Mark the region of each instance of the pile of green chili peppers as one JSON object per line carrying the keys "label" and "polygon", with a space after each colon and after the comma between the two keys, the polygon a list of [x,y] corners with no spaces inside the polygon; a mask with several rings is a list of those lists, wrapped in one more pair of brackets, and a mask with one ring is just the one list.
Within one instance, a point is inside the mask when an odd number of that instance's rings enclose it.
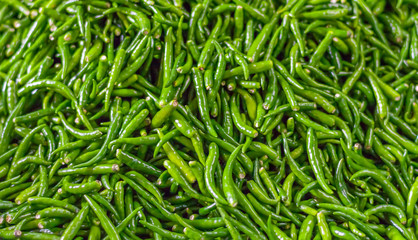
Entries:
{"label": "pile of green chili peppers", "polygon": [[0,239],[53,240],[221,239],[282,240],[329,239],[418,240],[418,0],[4,0],[0,1]]}

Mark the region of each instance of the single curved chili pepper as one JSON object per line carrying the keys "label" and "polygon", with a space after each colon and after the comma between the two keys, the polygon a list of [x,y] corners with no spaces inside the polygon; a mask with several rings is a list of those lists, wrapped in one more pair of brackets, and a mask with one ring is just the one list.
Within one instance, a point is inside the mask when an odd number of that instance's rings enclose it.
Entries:
{"label": "single curved chili pepper", "polygon": [[330,225],[331,234],[336,237],[343,239],[350,240],[357,240],[361,239],[359,237],[355,235],[351,232],[343,228],[338,227],[334,225]]}
{"label": "single curved chili pepper", "polygon": [[[267,87],[268,90],[264,98],[264,102],[262,105],[265,110],[269,110],[272,107],[274,107],[274,105],[277,101],[278,99],[279,85],[277,81],[278,81],[278,77],[277,76],[273,70],[269,70],[269,76],[271,77],[269,83]],[[265,78],[265,75],[262,73],[260,73],[260,79]]]}
{"label": "single curved chili pepper", "polygon": [[206,197],[200,194],[195,190],[192,187],[188,182],[184,176],[182,174],[176,165],[167,160],[165,162],[164,160],[164,165],[167,169],[172,177],[176,179],[176,183],[177,182],[182,186],[183,190],[187,191],[188,193],[189,194],[202,200],[202,201],[213,202],[213,199]]}
{"label": "single curved chili pepper", "polygon": [[212,39],[210,39],[205,43],[204,47],[201,52],[200,55],[197,65],[198,69],[202,71],[205,70],[207,65],[208,65],[209,61],[212,57],[213,52],[215,49],[215,47],[213,45]]}
{"label": "single curved chili pepper", "polygon": [[246,197],[238,188],[234,183],[233,186],[237,195],[239,204],[242,205],[242,206],[260,227],[265,231],[267,230],[267,227],[255,210],[254,208]]}
{"label": "single curved chili pepper", "polygon": [[205,180],[206,186],[209,192],[216,201],[223,204],[227,205],[227,202],[223,196],[220,193],[217,188],[215,184],[214,175],[216,170],[216,166],[220,163],[218,162],[219,154],[219,150],[218,146],[214,143],[209,144],[209,154],[206,161],[205,168]]}
{"label": "single curved chili pepper", "polygon": [[174,129],[174,130],[164,135],[163,137],[158,143],[155,148],[154,153],[154,158],[157,156],[163,144],[164,144],[176,136],[178,136],[180,132],[176,129]]}
{"label": "single curved chili pepper", "polygon": [[271,216],[272,218],[273,219],[282,222],[288,222],[291,220],[289,219],[281,216],[271,211],[267,208],[258,202],[256,198],[250,193],[249,193],[246,195],[248,199],[254,207],[256,210],[258,212],[266,216]]}
{"label": "single curved chili pepper", "polygon": [[51,163],[41,158],[33,156],[28,156],[21,158],[16,161],[12,163],[12,165],[9,170],[7,177],[7,179],[13,178],[14,177],[18,175],[24,170],[24,166],[28,164],[32,164],[45,165],[50,165]]}
{"label": "single curved chili pepper", "polygon": [[177,130],[187,137],[190,138],[191,138],[197,134],[196,130],[195,130],[189,122],[184,118],[182,114],[181,114],[177,111],[173,111],[170,117],[170,118]]}
{"label": "single curved chili pepper", "polygon": [[257,137],[258,133],[257,130],[253,129],[252,127],[247,125],[243,120],[240,115],[239,108],[238,110],[237,103],[237,95],[233,96],[230,102],[230,106],[232,118],[235,126],[243,133],[250,137],[254,138]]}
{"label": "single curved chili pepper", "polygon": [[395,167],[389,160],[382,156],[381,158],[383,162],[387,165],[390,170],[391,173],[393,174],[396,181],[399,185],[399,187],[403,196],[406,198],[407,198],[408,192],[408,187],[411,185],[407,185],[406,181],[403,179],[401,175]]}
{"label": "single curved chili pepper", "polygon": [[298,121],[311,128],[324,133],[332,135],[338,135],[338,133],[334,130],[330,130],[327,128],[315,122],[314,122],[305,116],[301,113],[297,112],[292,112],[291,115],[293,117]]}
{"label": "single curved chili pepper", "polygon": [[417,203],[418,197],[416,193],[416,189],[418,188],[418,180],[415,180],[414,184],[410,188],[407,200],[406,213],[408,218],[411,218],[413,215],[415,205],[416,201]]}
{"label": "single curved chili pepper", "polygon": [[115,138],[122,122],[122,117],[120,111],[118,111],[113,121],[108,130],[105,141],[104,141],[103,145],[100,149],[100,150],[95,157],[94,157],[88,161],[74,166],[78,168],[83,167],[90,166],[102,160],[102,159],[106,154],[108,150],[108,149],[107,145]]}
{"label": "single curved chili pepper", "polygon": [[309,75],[310,71],[305,69],[303,69],[302,65],[300,62],[296,62],[295,65],[295,70],[299,77],[307,84],[313,87],[322,88],[326,88],[324,89],[330,88],[329,86],[322,84],[318,83],[310,76]]}
{"label": "single curved chili pepper", "polygon": [[184,234],[176,233],[171,232],[162,228],[149,223],[143,220],[138,221],[147,228],[159,234],[164,237],[172,238],[173,239],[184,240],[188,239]]}
{"label": "single curved chili pepper", "polygon": [[120,220],[121,218],[118,212],[105,197],[101,196],[99,193],[93,192],[92,194],[91,192],[91,197],[99,203],[113,214],[114,214],[117,219]]}
{"label": "single curved chili pepper", "polygon": [[292,17],[290,21],[290,28],[299,47],[300,53],[303,58],[305,55],[305,43],[302,35],[300,31],[299,23],[297,18],[293,17]]}
{"label": "single curved chili pepper", "polygon": [[215,99],[221,85],[222,80],[225,72],[226,66],[226,61],[225,54],[222,49],[220,45],[216,40],[212,40],[212,41],[215,46],[216,50],[218,54],[218,60],[216,70],[214,76],[213,82],[213,86],[210,90],[209,88],[208,97],[207,95],[208,102],[213,102]]}
{"label": "single curved chili pepper", "polygon": [[22,96],[30,92],[35,89],[44,88],[51,88],[65,97],[68,98],[73,101],[76,102],[76,98],[72,92],[67,86],[60,82],[52,80],[44,79],[46,80],[38,80],[27,84],[23,87],[18,90],[18,96]]}
{"label": "single curved chili pepper", "polygon": [[[248,65],[248,69],[250,74],[253,74],[266,71],[272,68],[273,66],[273,62],[270,60],[266,61],[261,61],[249,64]],[[227,79],[236,76],[244,75],[244,70],[241,65],[240,67],[236,67],[229,70],[226,70],[223,76],[223,79]]]}
{"label": "single curved chili pepper", "polygon": [[209,196],[205,183],[204,172],[205,171],[204,166],[200,163],[196,161],[192,161],[188,163],[190,164],[189,165],[192,169],[192,170],[196,177],[200,191],[206,196]]}
{"label": "single curved chili pepper", "polygon": [[151,127],[156,128],[160,127],[164,122],[166,120],[170,117],[171,113],[175,110],[178,104],[176,100],[174,100],[172,101],[160,109],[154,116],[151,123]]}
{"label": "single curved chili pepper", "polygon": [[[172,28],[168,28],[164,44],[164,65],[162,65],[163,73],[163,77],[162,81],[164,86],[162,89],[159,101],[159,104],[162,108],[162,106],[166,105],[169,100],[169,93],[173,91],[173,87],[172,86],[168,84],[170,80],[171,71],[173,67],[173,47]],[[169,87],[164,87],[167,86]]]}
{"label": "single curved chili pepper", "polygon": [[319,187],[318,183],[317,181],[313,181],[306,185],[300,190],[297,193],[294,199],[297,207],[298,205],[299,207],[302,198],[303,196],[312,190],[318,187]]}
{"label": "single curved chili pepper", "polygon": [[90,130],[83,130],[77,129],[71,125],[70,124],[66,119],[64,115],[60,112],[58,114],[64,126],[73,136],[82,140],[90,140],[95,139],[101,136],[102,134],[102,132],[98,130],[88,131]]}
{"label": "single curved chili pepper", "polygon": [[126,52],[124,48],[120,48],[117,52],[116,56],[109,75],[109,80],[107,85],[107,89],[105,97],[105,111],[109,110],[110,104],[110,97],[112,93],[115,84],[121,72],[122,67]]}
{"label": "single curved chili pepper", "polygon": [[339,211],[344,212],[351,215],[351,216],[355,217],[360,220],[364,220],[363,221],[367,219],[367,215],[353,208],[341,206],[342,205],[338,205],[326,203],[318,203],[317,206],[318,207],[335,211]]}
{"label": "single curved chili pepper", "polygon": [[341,159],[338,163],[336,171],[336,176],[335,180],[337,192],[340,197],[340,198],[344,205],[349,206],[350,206],[353,204],[351,196],[349,192],[346,184],[343,177],[344,163],[344,159]]}
{"label": "single curved chili pepper", "polygon": [[314,102],[320,106],[327,112],[333,114],[336,110],[335,106],[330,103],[325,97],[320,94],[310,90],[300,90],[296,88],[292,88],[295,94],[308,99]]}
{"label": "single curved chili pepper", "polygon": [[382,187],[388,195],[391,200],[394,204],[402,209],[406,209],[405,201],[404,200],[402,196],[392,183],[390,182],[382,175],[375,170],[367,169],[368,170],[363,170],[359,171],[352,175],[350,179],[353,179],[366,175],[373,178],[373,179],[381,184]]}
{"label": "single curved chili pepper", "polygon": [[195,182],[196,179],[190,167],[186,164],[184,160],[177,152],[172,145],[168,142],[163,145],[163,147],[164,151],[169,159],[181,169],[181,171],[185,176],[190,183],[191,183]]}
{"label": "single curved chili pepper", "polygon": [[[247,182],[247,186],[250,191],[254,196],[256,198],[260,201],[267,204],[272,205],[273,205],[277,204],[279,200],[277,199],[271,199],[267,194],[265,190],[259,185],[261,185],[261,181],[260,183],[257,183],[252,180],[251,180]],[[258,175],[258,170],[257,173]]]}
{"label": "single curved chili pepper", "polygon": [[274,183],[272,180],[264,167],[261,167],[259,170],[260,177],[262,180],[267,189],[274,198],[275,199],[282,199],[284,202],[287,198],[284,194],[284,190],[278,187]]}
{"label": "single curved chili pepper", "polygon": [[35,121],[46,116],[49,116],[53,114],[54,112],[54,110],[50,108],[46,109],[41,109],[37,111],[32,112],[21,116],[18,116],[12,120],[16,123],[29,122]]}
{"label": "single curved chili pepper", "polygon": [[99,219],[101,223],[101,224],[108,235],[110,239],[114,240],[115,239],[121,239],[115,227],[108,217],[106,215],[104,211],[92,198],[87,195],[83,195],[88,204],[95,213],[96,215]]}
{"label": "single curved chili pepper", "polygon": [[115,164],[104,164],[100,165],[97,165],[93,167],[72,168],[64,169],[59,169],[57,173],[62,176],[69,175],[82,174],[80,175],[100,174],[115,173],[119,171],[119,165]]}
{"label": "single curved chili pepper", "polygon": [[97,191],[101,188],[101,182],[99,181],[95,181],[77,184],[78,183],[71,183],[67,181],[64,181],[63,186],[59,192],[64,193],[81,194],[85,194],[90,192]]}
{"label": "single curved chili pepper", "polygon": [[319,185],[321,186],[324,191],[330,194],[333,192],[329,187],[325,180],[322,167],[319,162],[318,157],[316,152],[317,144],[316,134],[313,128],[308,128],[306,143],[306,146],[310,164],[311,164],[314,173]]}
{"label": "single curved chili pepper", "polygon": [[247,52],[247,56],[250,62],[252,62],[257,61],[259,53],[260,53],[265,44],[267,40],[270,36],[273,29],[278,20],[279,16],[276,12],[270,20],[269,23],[264,26],[262,30],[257,36],[252,43],[251,46]]}
{"label": "single curved chili pepper", "polygon": [[75,213],[79,212],[80,209],[77,207],[67,202],[60,200],[44,197],[31,197],[27,199],[28,203],[32,205],[51,206],[63,208],[67,209]]}
{"label": "single curved chili pepper", "polygon": [[199,110],[202,119],[204,123],[207,130],[212,136],[217,137],[217,134],[212,125],[210,121],[210,117],[209,115],[207,98],[205,92],[204,94],[203,80],[201,74],[197,68],[193,68],[192,70],[193,76],[193,81],[194,81],[197,94]]}
{"label": "single curved chili pepper", "polygon": [[11,140],[11,133],[13,129],[13,119],[19,115],[23,109],[26,99],[23,97],[18,103],[13,111],[11,112],[4,125],[0,136],[0,154],[1,154],[5,153],[9,144]]}
{"label": "single curved chili pepper", "polygon": [[41,131],[46,125],[45,124],[41,124],[30,131],[23,139],[18,147],[16,152],[14,155],[12,162],[12,166],[16,165],[17,161],[20,161],[22,157],[24,157],[30,146],[30,143],[33,137],[36,133]]}
{"label": "single curved chili pepper", "polygon": [[[327,33],[323,40],[322,40],[318,46],[310,59],[309,65],[315,66],[319,63],[318,62],[323,55],[326,51],[328,47],[331,43],[334,36],[334,32],[331,30],[327,32]],[[311,12],[312,14],[316,12]]]}
{"label": "single curved chili pepper", "polygon": [[147,190],[162,204],[163,204],[163,199],[161,194],[159,190],[147,179],[141,174],[137,172],[133,171],[131,171],[126,173],[125,172],[125,176],[129,177],[134,180]]}
{"label": "single curved chili pepper", "polygon": [[396,141],[409,151],[413,153],[414,153],[418,152],[418,145],[407,139],[406,139],[398,134],[393,128],[388,126],[389,125],[382,124],[382,127],[385,131],[390,136]]}
{"label": "single curved chili pepper", "polygon": [[126,49],[126,53],[129,54],[130,54],[129,61],[132,64],[135,60],[139,58],[141,53],[143,53],[143,50],[145,46],[149,43],[149,35],[146,35],[136,42],[135,39],[131,44],[132,48],[130,48]]}
{"label": "single curved chili pepper", "polygon": [[89,210],[90,209],[88,204],[86,203],[84,203],[82,208],[73,219],[69,225],[67,227],[61,237],[63,239],[70,239],[74,238],[81,227],[81,226],[85,220],[88,214]]}
{"label": "single curved chili pepper", "polygon": [[242,6],[245,11],[249,13],[252,17],[264,23],[265,24],[267,24],[269,21],[268,17],[263,13],[261,12],[257,9],[251,6],[246,3],[239,0],[234,0],[234,1],[237,5]]}
{"label": "single curved chili pepper", "polygon": [[316,216],[317,216],[318,223],[317,223],[322,240],[323,239],[332,239],[330,230],[327,223],[325,215],[321,210]]}
{"label": "single curved chili pepper", "polygon": [[312,182],[312,178],[303,172],[300,168],[297,163],[293,158],[290,152],[287,139],[284,135],[283,138],[284,150],[286,158],[286,159],[290,168],[295,175],[303,182],[307,183]]}
{"label": "single curved chili pepper", "polygon": [[372,169],[376,169],[375,165],[372,162],[372,161],[349,149],[348,148],[344,141],[341,138],[340,143],[341,141],[341,146],[346,154],[347,154],[347,156],[356,161],[360,164],[367,168]]}
{"label": "single curved chili pepper", "polygon": [[238,154],[241,150],[243,146],[244,145],[239,145],[231,154],[228,159],[227,163],[225,167],[222,179],[224,180],[222,182],[223,186],[223,190],[225,194],[225,196],[229,204],[234,208],[237,204],[237,199],[233,187],[232,189],[232,184],[234,184],[232,174],[232,170],[234,165],[235,159],[236,159]]}
{"label": "single curved chili pepper", "polygon": [[367,216],[380,213],[387,212],[392,214],[396,216],[400,220],[402,224],[406,224],[407,220],[407,218],[403,210],[400,208],[394,205],[388,204],[381,204],[383,205],[378,205],[374,207],[368,209],[363,213]]}
{"label": "single curved chili pepper", "polygon": [[75,215],[75,214],[68,210],[61,208],[51,207],[40,210],[36,213],[36,217],[34,218],[41,219],[39,218],[51,217],[68,218],[70,219],[74,217]]}
{"label": "single curved chili pepper", "polygon": [[193,58],[190,52],[187,52],[186,63],[185,61],[184,65],[178,67],[176,70],[179,74],[185,74],[189,73],[192,67],[193,62]]}
{"label": "single curved chili pepper", "polygon": [[293,111],[299,111],[300,109],[299,105],[298,104],[293,91],[289,84],[283,77],[283,76],[276,72],[273,72],[276,74],[280,84],[286,96],[287,100],[289,103]]}
{"label": "single curved chili pepper", "polygon": [[38,181],[39,182],[35,183],[29,187],[20,192],[15,198],[15,203],[19,205],[25,202],[30,197],[34,195],[38,192],[40,186],[40,182]]}

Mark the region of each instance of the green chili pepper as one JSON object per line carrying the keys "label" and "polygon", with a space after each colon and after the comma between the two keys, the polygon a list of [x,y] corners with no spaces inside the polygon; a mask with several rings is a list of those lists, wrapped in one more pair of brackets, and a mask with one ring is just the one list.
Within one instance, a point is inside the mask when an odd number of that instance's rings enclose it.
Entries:
{"label": "green chili pepper", "polygon": [[324,0],[278,1],[264,0],[224,2],[220,0],[188,1],[137,0],[91,1],[34,1],[0,0],[0,69],[1,93],[0,110],[0,239],[138,239],[142,238],[173,239],[231,238],[270,239],[414,239],[418,232],[416,214],[418,107],[416,89],[418,17],[414,0],[387,1],[365,0],[331,2]]}

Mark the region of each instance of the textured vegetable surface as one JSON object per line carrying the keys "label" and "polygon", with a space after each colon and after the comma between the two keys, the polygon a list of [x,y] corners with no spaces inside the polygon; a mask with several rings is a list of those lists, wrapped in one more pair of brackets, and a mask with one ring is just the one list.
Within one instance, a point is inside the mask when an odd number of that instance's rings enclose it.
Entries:
{"label": "textured vegetable surface", "polygon": [[0,239],[90,239],[296,239],[400,239],[417,240],[418,233],[418,0],[81,0],[0,0]]}

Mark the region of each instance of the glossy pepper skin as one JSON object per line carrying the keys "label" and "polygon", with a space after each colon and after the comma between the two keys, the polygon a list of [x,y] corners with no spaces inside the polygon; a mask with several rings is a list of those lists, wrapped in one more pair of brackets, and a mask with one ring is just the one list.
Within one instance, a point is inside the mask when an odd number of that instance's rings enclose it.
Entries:
{"label": "glossy pepper skin", "polygon": [[189,0],[41,1],[0,0],[0,239],[175,239],[355,239],[415,239],[418,234],[417,206],[418,196],[418,93],[418,4],[416,0],[376,0],[326,1],[322,0],[256,1]]}

